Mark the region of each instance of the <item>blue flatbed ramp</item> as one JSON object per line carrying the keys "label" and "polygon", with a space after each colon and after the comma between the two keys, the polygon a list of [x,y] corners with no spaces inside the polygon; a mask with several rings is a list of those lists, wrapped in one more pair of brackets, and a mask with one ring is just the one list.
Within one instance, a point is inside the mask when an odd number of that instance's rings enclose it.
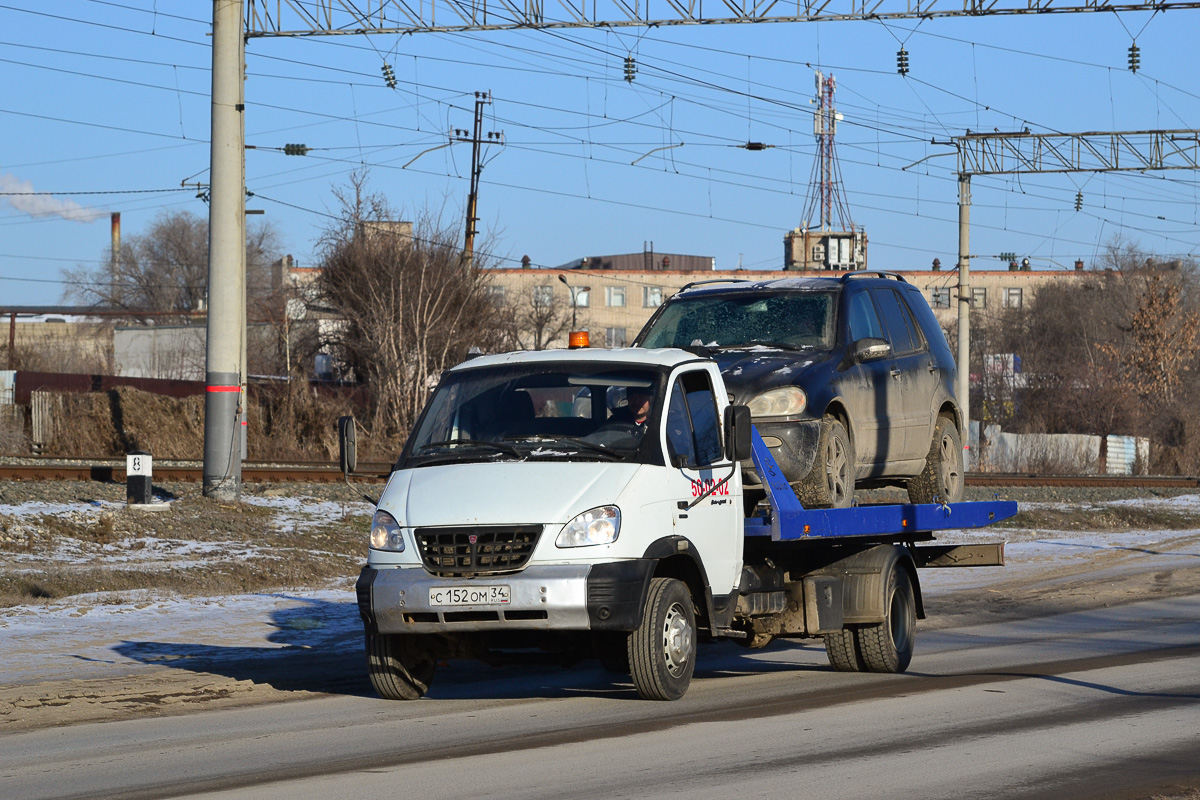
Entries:
{"label": "blue flatbed ramp", "polygon": [[1013,501],[962,502],[950,504],[908,504],[874,505],[829,509],[805,509],[796,497],[755,427],[752,431],[752,459],[765,488],[771,507],[770,520],[752,517],[745,520],[745,536],[768,536],[774,541],[802,541],[819,539],[913,535],[941,530],[981,528],[1017,514],[1017,504]]}

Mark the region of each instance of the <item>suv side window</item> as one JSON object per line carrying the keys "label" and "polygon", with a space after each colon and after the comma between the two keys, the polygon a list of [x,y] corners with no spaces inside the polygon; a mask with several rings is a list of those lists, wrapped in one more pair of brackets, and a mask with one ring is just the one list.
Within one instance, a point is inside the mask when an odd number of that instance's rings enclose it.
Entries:
{"label": "suv side window", "polygon": [[675,383],[669,400],[667,412],[667,441],[672,463],[677,455],[687,455],[689,465],[698,467],[712,464],[721,460],[723,455],[721,427],[717,412],[717,405],[708,375],[700,370],[683,374]]}
{"label": "suv side window", "polygon": [[882,326],[877,315],[875,307],[868,292],[864,290],[853,293],[849,300],[849,319],[850,339],[852,343],[864,338],[885,338]]}
{"label": "suv side window", "polygon": [[888,339],[891,344],[893,353],[899,355],[913,352],[923,348],[924,342],[919,333],[914,333],[916,326],[902,300],[896,292],[889,288],[871,290],[879,302],[884,320],[888,330]]}

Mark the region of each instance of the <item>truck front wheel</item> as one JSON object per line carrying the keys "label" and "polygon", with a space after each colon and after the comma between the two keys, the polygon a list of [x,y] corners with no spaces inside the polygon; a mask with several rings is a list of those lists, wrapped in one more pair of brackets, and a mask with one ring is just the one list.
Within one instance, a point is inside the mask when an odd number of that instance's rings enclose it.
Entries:
{"label": "truck front wheel", "polygon": [[694,671],[697,648],[696,623],[692,597],[685,584],[679,580],[667,578],[652,578],[641,622],[628,639],[628,651],[630,670],[635,687],[640,697],[651,700],[677,700],[687,692]]}
{"label": "truck front wheel", "polygon": [[899,673],[905,671],[911,660],[915,643],[916,609],[913,588],[908,572],[899,564],[894,564],[888,577],[885,595],[885,618],[883,622],[855,628],[857,649],[868,672]]}
{"label": "truck front wheel", "polygon": [[374,688],[382,698],[392,700],[415,700],[425,696],[435,672],[436,662],[430,649],[424,644],[424,637],[417,635],[366,633],[366,649],[369,678]]}

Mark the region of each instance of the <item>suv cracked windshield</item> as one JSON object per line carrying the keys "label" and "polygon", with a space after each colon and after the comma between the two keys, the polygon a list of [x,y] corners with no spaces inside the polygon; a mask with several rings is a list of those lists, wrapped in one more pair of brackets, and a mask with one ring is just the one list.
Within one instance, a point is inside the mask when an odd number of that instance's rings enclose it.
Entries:
{"label": "suv cracked windshield", "polygon": [[722,349],[761,347],[789,350],[813,349],[826,350],[832,348],[835,336],[834,320],[835,296],[828,292],[793,292],[769,294],[725,294],[698,298],[686,303],[668,304],[655,320],[640,346],[648,348],[668,347]]}
{"label": "suv cracked windshield", "polygon": [[661,377],[656,370],[635,368],[614,370],[593,365],[568,363],[505,366],[455,371],[447,374],[433,395],[401,459],[403,467],[418,467],[452,462],[513,459],[605,460],[642,461],[642,442],[660,392]]}

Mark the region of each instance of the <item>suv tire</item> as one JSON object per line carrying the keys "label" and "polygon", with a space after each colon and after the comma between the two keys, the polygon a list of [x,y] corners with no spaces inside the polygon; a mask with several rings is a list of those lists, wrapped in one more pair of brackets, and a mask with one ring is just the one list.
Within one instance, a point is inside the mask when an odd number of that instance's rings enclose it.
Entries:
{"label": "suv tire", "polygon": [[796,494],[805,507],[815,508],[822,507],[843,508],[852,506],[856,473],[856,464],[848,433],[842,421],[827,415],[822,421],[816,456],[809,474],[795,486]]}
{"label": "suv tire", "polygon": [[919,504],[936,502],[953,503],[961,501],[964,493],[964,476],[963,453],[960,434],[949,417],[939,416],[935,425],[930,449],[927,455],[925,467],[921,474],[909,481],[907,488],[910,502]]}

